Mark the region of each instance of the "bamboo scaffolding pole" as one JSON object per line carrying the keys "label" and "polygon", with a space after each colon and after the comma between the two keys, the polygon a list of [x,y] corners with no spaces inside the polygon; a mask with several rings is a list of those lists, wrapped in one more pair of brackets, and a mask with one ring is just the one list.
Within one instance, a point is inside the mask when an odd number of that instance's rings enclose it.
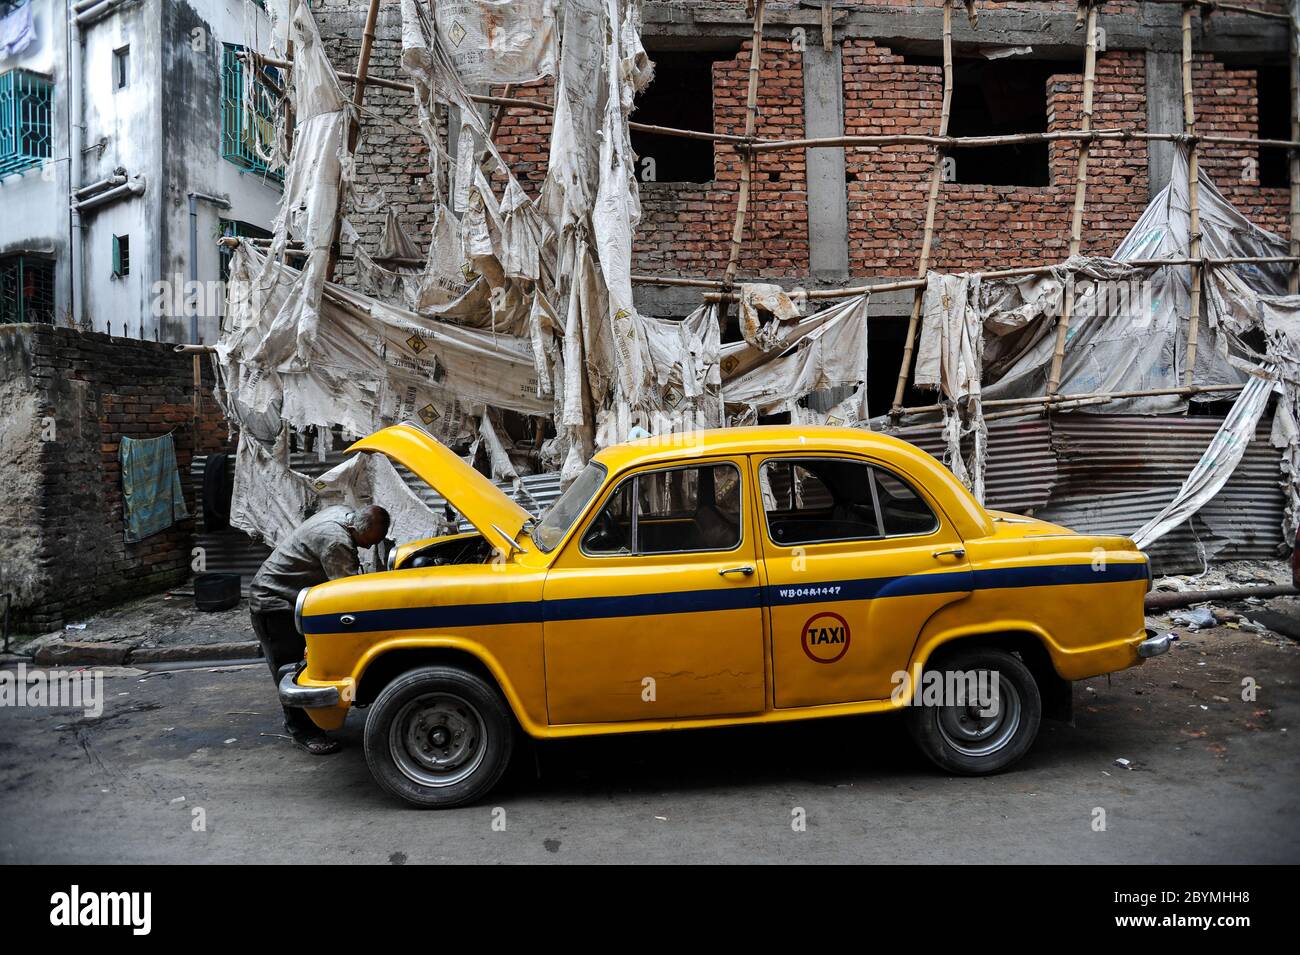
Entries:
{"label": "bamboo scaffolding pole", "polygon": [[[724,273],[724,284],[729,287],[734,283],[745,227],[753,174],[754,154],[750,148],[741,149],[741,174],[727,263]],[[760,78],[762,46],[766,0],[755,0],[754,7],[744,131],[744,138],[747,145],[753,142],[756,130],[758,89]]]}
{"label": "bamboo scaffolding pole", "polygon": [[[353,91],[352,104],[355,115],[345,114],[346,142],[347,153],[350,158],[355,152],[360,132],[360,110],[363,105],[371,54],[373,47],[380,0],[370,0],[363,32]],[[343,218],[342,195],[340,190],[324,278],[328,282],[333,280],[339,256],[339,245]]]}
{"label": "bamboo scaffolding pole", "polygon": [[[1178,143],[1189,141],[1185,133],[1150,132],[1121,127],[1094,130],[1060,130],[1045,132],[970,136],[944,136],[914,133],[846,135],[796,140],[757,140],[752,147],[755,152],[816,148],[865,147],[897,145],[929,145],[947,149],[978,148],[1000,145],[1047,143],[1066,141],[1166,141]],[[1199,140],[1207,144],[1288,148],[1300,145],[1297,139],[1270,139],[1213,135],[1202,135]]]}
{"label": "bamboo scaffolding pole", "polygon": [[1203,271],[1200,264],[1201,247],[1198,144],[1196,140],[1196,118],[1192,82],[1193,55],[1192,50],[1191,19],[1195,4],[1190,2],[1183,5],[1182,22],[1182,85],[1184,112],[1184,132],[1189,138],[1188,175],[1189,203],[1189,257],[1195,261],[1191,264],[1189,317],[1185,382],[1189,386],[1193,379],[1197,354],[1202,276]]}
{"label": "bamboo scaffolding pole", "polygon": [[[1300,0],[1291,0],[1290,38],[1289,42],[1290,56],[1289,61],[1291,108],[1291,126],[1290,135],[1293,140],[1300,140]],[[1290,203],[1289,250],[1291,255],[1300,257],[1300,148],[1292,147],[1289,158]],[[1300,260],[1292,268],[1287,290],[1293,294],[1300,292]]]}
{"label": "bamboo scaffolding pole", "polygon": [[[1230,393],[1240,391],[1243,385],[1194,385],[1163,388],[1114,392],[1094,392],[1075,394],[1062,394],[1015,398],[982,400],[982,406],[989,408],[1009,408],[1062,403],[1103,398],[1113,400],[1127,400],[1137,398],[1176,395],[1182,396],[1206,393]],[[902,410],[906,414],[931,413],[941,411],[945,405],[936,403],[931,405],[909,407]]]}
{"label": "bamboo scaffolding pole", "polygon": [[[1085,27],[1086,31],[1082,110],[1082,131],[1089,132],[1092,124],[1096,68],[1097,5],[1090,0],[1084,0],[1086,7]],[[1081,247],[1083,216],[1086,200],[1091,140],[1086,138],[1079,142],[1077,159],[1075,191],[1073,203],[1069,249],[1069,258],[1078,255]],[[1056,338],[1047,385],[1047,395],[1055,394],[1059,385],[1072,308],[1072,279],[1063,297],[1061,313],[1057,325]]]}
{"label": "bamboo scaffolding pole", "polygon": [[[1244,264],[1300,264],[1300,254],[1283,256],[1202,257],[1199,261],[1185,257],[1129,260],[1123,263],[1137,268],[1187,266],[1196,261],[1206,267],[1223,267]],[[699,288],[709,290],[704,297],[705,302],[735,301],[738,296],[733,292],[728,293],[723,281],[694,277],[681,277],[634,273],[630,276],[634,284],[669,287]],[[909,278],[843,288],[810,290],[803,292],[805,298],[816,300],[847,298],[874,292],[894,291],[924,287],[924,279]],[[969,273],[984,280],[1023,277],[1039,274],[1047,274],[1064,267],[1065,263],[1034,265]],[[271,239],[227,236],[217,239],[218,244],[232,249],[244,242],[260,250],[270,249]],[[394,257],[380,260],[402,266],[420,268],[426,263],[420,258]],[[290,240],[285,250],[289,255],[302,256],[306,254],[298,240]]]}
{"label": "bamboo scaffolding pole", "polygon": [[[1300,264],[1300,255],[1288,256],[1231,257],[1215,258],[1202,257],[1196,260],[1185,257],[1176,258],[1127,260],[1123,263],[1137,268],[1185,266],[1198,263],[1207,267],[1220,267],[1244,264]],[[925,278],[915,278],[833,289],[808,290],[802,293],[803,298],[810,300],[842,299],[870,293],[920,288],[925,287]],[[1011,278],[1047,274],[1066,267],[1066,262],[1054,264],[1044,264],[966,273],[985,280]],[[704,294],[704,302],[736,301],[736,293],[724,291],[721,283],[711,283],[715,290]],[[654,276],[634,276],[634,281],[644,280],[646,284],[690,284],[698,287],[699,280],[662,280]]]}
{"label": "bamboo scaffolding pole", "polygon": [[[747,140],[744,136],[629,122],[630,130],[651,134],[710,141],[750,148],[756,152],[859,146],[922,145],[953,149],[1079,140],[1187,142],[1188,137],[1182,133],[1152,132],[1120,127],[1091,130],[1060,130],[1045,132],[973,136],[938,136],[930,134],[881,134],[849,135],[792,140]],[[1300,147],[1300,135],[1287,139],[1202,135],[1199,142],[1216,145],[1251,146],[1288,149]],[[540,100],[516,96],[502,97],[470,93],[471,101],[504,108],[553,112],[554,105]],[[369,75],[366,85],[414,93],[416,88],[412,84]],[[245,53],[244,58],[279,68],[292,69],[292,61]],[[337,77],[343,82],[356,82],[355,73],[338,72]]]}
{"label": "bamboo scaffolding pole", "polygon": [[[1035,398],[1009,399],[982,402],[984,407],[1005,406],[1018,402],[1019,406],[982,416],[985,421],[1035,416],[1049,411],[1058,412],[1086,406],[1091,406],[1144,397],[1175,396],[1189,396],[1206,393],[1221,393],[1228,394],[1240,392],[1244,386],[1196,386],[1109,393],[1094,393],[1075,395],[1040,396]],[[889,432],[896,435],[916,433],[943,428],[943,422],[928,422],[921,424],[905,426]],[[942,410],[941,404],[903,409],[903,414],[932,413]]]}
{"label": "bamboo scaffolding pole", "polygon": [[1155,5],[1179,5],[1197,7],[1208,13],[1219,12],[1229,12],[1269,19],[1289,20],[1288,14],[1256,8],[1229,2],[1218,2],[1218,0],[1140,0],[1140,2]]}
{"label": "bamboo scaffolding pole", "polygon": [[[922,244],[917,267],[917,276],[923,283],[928,269],[933,240],[935,217],[945,155],[944,149],[936,145],[933,150]],[[916,336],[920,322],[924,293],[923,284],[915,290],[891,411],[896,414],[902,405],[914,353]],[[948,133],[953,91],[952,0],[945,0],[943,10],[943,89],[939,136],[946,138]]]}

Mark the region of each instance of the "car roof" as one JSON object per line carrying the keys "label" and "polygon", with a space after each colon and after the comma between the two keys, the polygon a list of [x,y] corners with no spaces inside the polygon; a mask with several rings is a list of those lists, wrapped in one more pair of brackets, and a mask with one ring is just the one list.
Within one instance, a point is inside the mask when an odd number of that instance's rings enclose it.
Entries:
{"label": "car roof", "polygon": [[667,462],[707,455],[720,455],[834,450],[882,453],[886,456],[901,454],[908,456],[925,453],[909,443],[887,435],[862,429],[826,426],[788,425],[762,425],[736,428],[705,429],[650,437],[607,447],[593,457],[613,472],[641,464]]}

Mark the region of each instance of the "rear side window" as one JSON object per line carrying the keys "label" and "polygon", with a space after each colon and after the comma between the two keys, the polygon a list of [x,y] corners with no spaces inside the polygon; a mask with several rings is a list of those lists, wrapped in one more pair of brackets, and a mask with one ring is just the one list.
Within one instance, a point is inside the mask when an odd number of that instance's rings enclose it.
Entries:
{"label": "rear side window", "polygon": [[655,554],[734,549],[741,541],[740,470],[730,463],[647,472],[624,480],[590,524],[582,538],[582,551],[591,555]]}
{"label": "rear side window", "polygon": [[831,458],[779,459],[765,462],[760,470],[762,498],[769,534],[774,543],[786,546],[823,542],[879,539],[887,537],[922,535],[935,531],[940,525],[932,510],[911,486],[889,471],[859,461]]}

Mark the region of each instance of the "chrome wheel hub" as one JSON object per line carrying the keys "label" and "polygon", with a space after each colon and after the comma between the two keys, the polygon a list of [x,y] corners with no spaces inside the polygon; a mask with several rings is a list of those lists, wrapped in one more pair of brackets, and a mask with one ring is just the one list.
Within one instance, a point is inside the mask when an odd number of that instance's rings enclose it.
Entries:
{"label": "chrome wheel hub", "polygon": [[978,701],[962,705],[946,706],[939,709],[937,724],[940,733],[949,746],[966,756],[988,756],[1005,747],[1014,737],[1021,723],[1021,699],[1016,689],[1009,680],[1001,679],[999,674],[996,695],[987,707]]}
{"label": "chrome wheel hub", "polygon": [[461,697],[446,693],[429,693],[408,702],[397,715],[390,727],[390,750],[400,771],[418,785],[437,787],[449,786],[462,781],[474,772],[482,762],[486,750],[487,734],[483,720],[476,709]]}

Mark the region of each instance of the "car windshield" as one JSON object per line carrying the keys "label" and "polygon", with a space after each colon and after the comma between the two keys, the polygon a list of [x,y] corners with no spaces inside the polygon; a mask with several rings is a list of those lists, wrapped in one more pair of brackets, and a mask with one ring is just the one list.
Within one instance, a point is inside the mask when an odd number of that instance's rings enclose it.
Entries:
{"label": "car windshield", "polygon": [[544,552],[549,553],[556,547],[602,486],[607,472],[605,466],[592,462],[556,501],[541,519],[532,532],[533,542]]}

